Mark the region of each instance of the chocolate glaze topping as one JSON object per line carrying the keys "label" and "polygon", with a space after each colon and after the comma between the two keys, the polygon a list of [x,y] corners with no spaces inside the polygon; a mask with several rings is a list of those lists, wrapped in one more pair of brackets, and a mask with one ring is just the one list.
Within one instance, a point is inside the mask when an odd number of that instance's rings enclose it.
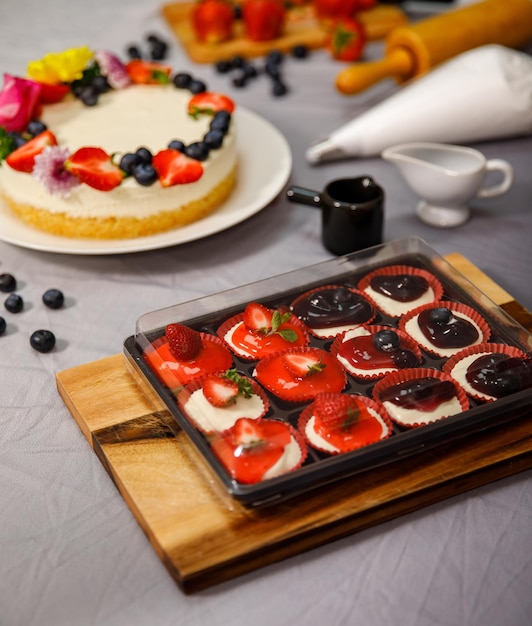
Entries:
{"label": "chocolate glaze topping", "polygon": [[475,326],[467,320],[456,316],[451,311],[447,321],[443,321],[436,319],[432,312],[436,310],[430,308],[422,311],[418,317],[418,322],[420,329],[426,338],[435,346],[439,348],[461,348],[466,347],[475,343],[480,336]]}
{"label": "chocolate glaze topping", "polygon": [[373,290],[399,302],[410,302],[415,300],[422,296],[429,288],[428,281],[422,276],[407,274],[399,274],[397,275],[376,275],[370,280],[370,285]]}
{"label": "chocolate glaze topping", "polygon": [[296,302],[293,311],[296,316],[310,328],[318,329],[347,324],[363,324],[372,318],[374,310],[371,304],[361,296],[344,287],[340,287],[336,289],[322,289],[314,292]]}
{"label": "chocolate glaze topping", "polygon": [[509,356],[501,353],[492,353],[481,356],[470,364],[466,372],[466,379],[473,388],[488,395],[498,398],[532,387],[532,361]]}

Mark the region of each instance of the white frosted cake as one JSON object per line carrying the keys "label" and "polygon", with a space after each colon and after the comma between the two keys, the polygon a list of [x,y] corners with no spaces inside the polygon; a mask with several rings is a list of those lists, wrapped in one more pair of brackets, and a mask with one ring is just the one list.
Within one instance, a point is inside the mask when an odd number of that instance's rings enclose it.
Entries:
{"label": "white frosted cake", "polygon": [[[163,186],[160,178],[148,186],[141,184],[132,176],[124,176],[120,183],[110,190],[103,191],[82,182],[63,193],[51,192],[35,172],[18,171],[9,165],[9,155],[0,170],[0,192],[7,203],[22,220],[38,228],[55,234],[74,237],[115,238],[138,237],[163,231],[199,220],[215,210],[230,195],[236,180],[237,155],[234,122],[233,118],[219,148],[209,150],[207,158],[195,161],[194,165],[199,173],[197,180]],[[54,136],[59,147],[66,148],[71,156],[82,147],[98,147],[113,157],[112,164],[118,165],[123,154],[134,152],[140,147],[145,147],[154,155],[165,150],[173,139],[188,145],[203,141],[213,119],[213,111],[192,116],[188,109],[193,94],[187,89],[178,89],[171,81],[164,84],[131,84],[119,89],[112,89],[100,95],[95,106],[87,106],[70,92],[60,102],[43,105],[38,118]]]}

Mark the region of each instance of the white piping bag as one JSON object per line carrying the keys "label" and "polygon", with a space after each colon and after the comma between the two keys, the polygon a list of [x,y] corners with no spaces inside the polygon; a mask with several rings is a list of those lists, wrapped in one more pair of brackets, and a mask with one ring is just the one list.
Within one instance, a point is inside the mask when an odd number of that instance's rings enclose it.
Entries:
{"label": "white piping bag", "polygon": [[479,47],[457,56],[407,85],[396,93],[333,132],[328,138],[309,147],[306,153],[307,160],[312,164],[343,158],[377,156],[384,149],[396,144],[417,141],[461,144],[524,135],[532,133],[532,55],[494,44]]}

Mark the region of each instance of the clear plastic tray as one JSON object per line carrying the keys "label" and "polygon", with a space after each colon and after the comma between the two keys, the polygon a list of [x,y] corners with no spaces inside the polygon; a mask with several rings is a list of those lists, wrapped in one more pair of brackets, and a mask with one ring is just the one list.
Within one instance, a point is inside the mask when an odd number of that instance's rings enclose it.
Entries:
{"label": "clear plastic tray", "polygon": [[[480,404],[471,399],[469,410],[428,425],[412,429],[402,429],[396,426],[389,438],[354,451],[333,456],[326,455],[309,448],[309,454],[302,467],[286,474],[250,485],[239,483],[231,478],[211,451],[208,438],[199,431],[180,410],[174,394],[160,382],[143,357],[144,350],[155,340],[164,335],[166,324],[180,323],[211,334],[228,318],[242,311],[249,302],[260,302],[272,308],[288,304],[298,295],[312,288],[328,284],[355,286],[364,275],[380,267],[393,264],[409,264],[431,271],[443,283],[445,300],[453,300],[469,305],[483,315],[490,327],[492,335],[490,340],[515,346],[529,354],[532,348],[532,335],[508,315],[443,258],[417,237],[392,242],[237,288],[148,313],[138,319],[135,333],[124,341],[124,353],[147,395],[154,394],[163,401],[172,416],[171,427],[185,432],[193,445],[199,471],[203,472],[230,501],[234,500],[248,507],[258,507],[277,502],[386,463],[391,463],[461,437],[521,416],[532,401],[532,389],[524,390],[488,404]],[[296,427],[299,414],[307,404],[289,405],[268,394],[271,406],[266,417],[284,420]],[[361,382],[348,376],[348,385],[343,392],[370,395],[375,382]],[[252,377],[256,362],[243,361],[234,355],[234,367],[242,374]],[[423,367],[441,368],[445,360],[423,352]],[[311,338],[311,345],[328,349],[334,340]],[[379,313],[372,323],[397,325],[397,321]]]}

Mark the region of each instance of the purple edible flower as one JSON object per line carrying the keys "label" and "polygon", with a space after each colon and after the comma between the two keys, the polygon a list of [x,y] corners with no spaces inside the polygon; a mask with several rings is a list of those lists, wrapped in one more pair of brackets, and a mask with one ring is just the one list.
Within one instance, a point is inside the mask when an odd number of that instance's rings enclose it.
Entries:
{"label": "purple edible flower", "polygon": [[101,74],[106,77],[110,85],[114,89],[121,89],[127,87],[131,81],[124,65],[116,55],[104,50],[102,50],[95,53],[95,60],[99,66]]}
{"label": "purple edible flower", "polygon": [[72,189],[80,185],[80,181],[64,167],[65,161],[70,157],[70,152],[67,147],[55,146],[48,146],[39,154],[35,158],[32,176],[42,183],[49,193],[64,197],[68,197]]}

